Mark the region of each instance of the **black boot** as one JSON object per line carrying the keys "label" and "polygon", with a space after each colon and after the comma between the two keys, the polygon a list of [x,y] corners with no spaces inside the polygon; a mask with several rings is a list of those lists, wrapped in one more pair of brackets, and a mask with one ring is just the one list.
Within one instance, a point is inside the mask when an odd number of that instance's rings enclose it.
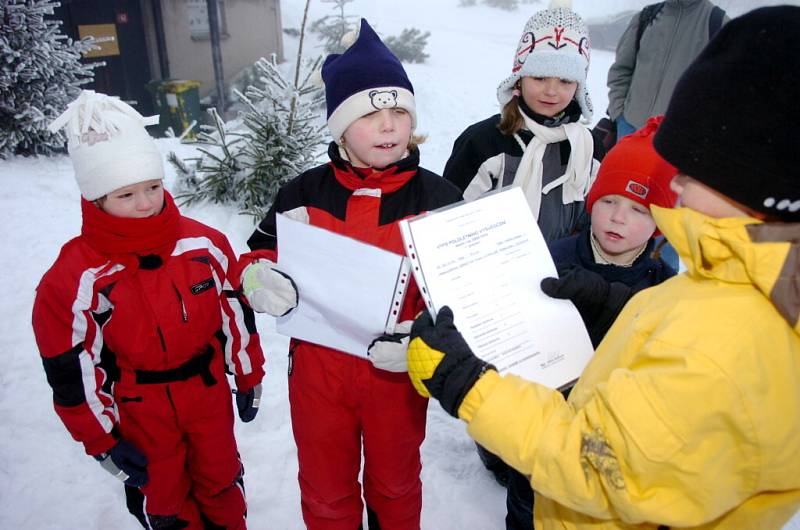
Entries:
{"label": "black boot", "polygon": [[380,526],[377,515],[368,505],[367,507],[368,530],[380,530]]}

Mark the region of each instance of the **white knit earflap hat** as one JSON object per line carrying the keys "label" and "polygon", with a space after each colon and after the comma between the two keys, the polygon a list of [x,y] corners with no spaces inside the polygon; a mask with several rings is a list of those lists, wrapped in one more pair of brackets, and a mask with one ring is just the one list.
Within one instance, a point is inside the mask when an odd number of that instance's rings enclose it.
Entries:
{"label": "white knit earflap hat", "polygon": [[588,31],[581,17],[571,10],[571,0],[553,0],[548,9],[537,12],[527,22],[515,53],[512,74],[499,85],[497,95],[500,104],[504,105],[511,100],[514,87],[522,77],[555,77],[577,82],[576,99],[586,120],[591,120],[593,109],[591,101],[586,85],[586,80],[590,59],[590,44]]}
{"label": "white knit earflap hat", "polygon": [[164,178],[163,159],[154,141],[144,127],[158,123],[158,116],[144,117],[129,105],[118,98],[84,89],[75,101],[69,104],[67,109],[47,127],[54,133],[65,126],[68,143],[68,149],[73,165],[77,183],[83,197],[91,201],[98,199],[117,189],[144,181]]}

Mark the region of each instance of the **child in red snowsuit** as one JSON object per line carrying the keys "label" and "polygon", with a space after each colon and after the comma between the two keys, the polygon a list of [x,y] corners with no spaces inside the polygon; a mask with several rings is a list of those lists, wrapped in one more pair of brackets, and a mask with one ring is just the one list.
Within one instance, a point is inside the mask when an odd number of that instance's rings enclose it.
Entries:
{"label": "child in red snowsuit", "polygon": [[[248,242],[253,252],[244,255],[243,290],[254,310],[280,316],[295,308],[298,298],[292,279],[275,269],[278,254],[275,221],[278,212],[397,253],[404,253],[397,221],[459,200],[461,194],[452,184],[419,166],[419,152],[411,140],[416,121],[413,88],[401,64],[363,19],[358,38],[342,55],[330,55],[322,67],[328,110],[328,125],[334,139],[327,151],[331,162],[304,172],[281,189],[272,208]],[[289,391],[293,430],[298,451],[300,488],[304,521],[310,530],[357,530],[364,514],[359,476],[363,447],[364,465],[363,491],[370,530],[418,530],[420,526],[421,492],[419,447],[424,439],[427,401],[416,395],[407,375],[406,354],[408,324],[422,306],[418,289],[410,285],[399,319],[406,333],[377,340],[369,349],[369,360],[300,340],[292,340]]]}
{"label": "child in red snowsuit", "polygon": [[163,168],[161,154],[143,126],[148,121],[118,99],[85,90],[51,126],[53,131],[67,125],[70,152],[82,198],[82,234],[66,243],[39,285],[33,310],[33,326],[48,382],[52,386],[55,409],[69,431],[101,465],[130,487],[140,487],[145,500],[141,522],[151,529],[203,529],[206,525],[231,530],[244,530],[246,508],[240,463],[233,431],[233,410],[226,370],[235,375],[240,418],[245,421],[253,420],[260,400],[263,357],[251,310],[239,301],[230,273],[237,261],[225,236],[216,230],[181,215],[171,196],[162,188]]}

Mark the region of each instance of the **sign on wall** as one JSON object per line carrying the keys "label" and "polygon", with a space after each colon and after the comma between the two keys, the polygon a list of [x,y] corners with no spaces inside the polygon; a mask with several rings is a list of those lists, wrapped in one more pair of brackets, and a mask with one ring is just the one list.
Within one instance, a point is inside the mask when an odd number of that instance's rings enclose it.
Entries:
{"label": "sign on wall", "polygon": [[[210,39],[210,33],[208,19],[207,0],[185,0],[191,35],[191,39],[202,40]],[[227,36],[227,29],[224,0],[217,0],[218,12],[218,16],[220,27],[220,32],[223,36]]]}
{"label": "sign on wall", "polygon": [[78,25],[78,32],[81,39],[89,36],[94,37],[94,44],[98,47],[83,53],[84,58],[115,56],[120,55],[116,26],[113,24],[100,24]]}

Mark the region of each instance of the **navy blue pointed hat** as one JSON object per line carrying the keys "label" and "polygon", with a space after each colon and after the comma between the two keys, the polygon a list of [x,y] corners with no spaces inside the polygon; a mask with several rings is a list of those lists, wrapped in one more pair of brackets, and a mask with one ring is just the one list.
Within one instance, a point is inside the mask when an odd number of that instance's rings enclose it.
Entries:
{"label": "navy blue pointed hat", "polygon": [[325,85],[328,126],[335,141],[339,143],[343,134],[352,122],[377,110],[399,107],[408,111],[412,119],[412,131],[417,124],[413,87],[401,63],[382,41],[365,19],[361,19],[361,26],[357,40],[341,54],[332,54],[327,57],[322,67],[321,74]]}

